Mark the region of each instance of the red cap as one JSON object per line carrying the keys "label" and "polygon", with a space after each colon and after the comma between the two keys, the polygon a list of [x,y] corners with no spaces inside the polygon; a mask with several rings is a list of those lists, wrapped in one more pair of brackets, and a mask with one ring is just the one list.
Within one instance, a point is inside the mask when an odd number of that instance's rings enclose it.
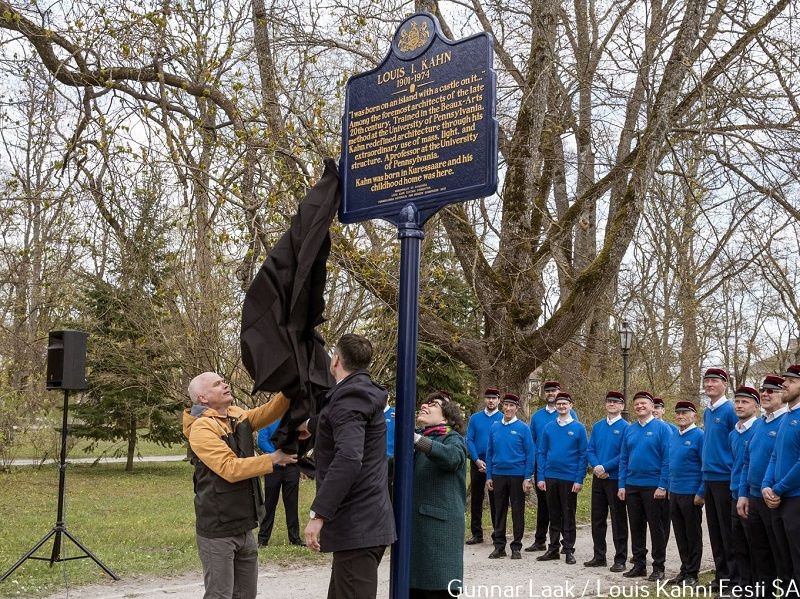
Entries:
{"label": "red cap", "polygon": [[735,393],[735,397],[744,397],[750,399],[754,401],[760,406],[761,400],[759,391],[752,387],[748,386],[741,386],[736,389]]}
{"label": "red cap", "polygon": [[500,398],[500,393],[498,389],[493,387],[488,387],[484,392],[484,397],[492,396]]}
{"label": "red cap", "polygon": [[634,397],[634,401],[638,398],[642,397],[648,399],[649,401],[654,403],[654,398],[652,394],[650,392],[646,391],[639,391],[635,393]]}
{"label": "red cap", "polygon": [[697,413],[697,409],[694,403],[690,401],[679,401],[676,403],[675,410],[676,412],[683,411],[689,411]]}
{"label": "red cap", "polygon": [[705,379],[713,378],[723,380],[724,382],[728,382],[728,373],[724,369],[718,368],[708,368],[703,377]]}
{"label": "red cap", "polygon": [[548,380],[550,381],[545,381],[543,388],[544,391],[559,390],[561,389],[560,383],[558,381],[552,380]]}
{"label": "red cap", "polygon": [[608,390],[606,397],[606,401],[613,401],[621,403],[625,402],[624,394],[618,391],[614,390]]}
{"label": "red cap", "polygon": [[561,399],[565,399],[567,400],[571,403],[573,403],[573,400],[570,394],[566,392],[559,392],[556,397],[555,400],[556,402]]}
{"label": "red cap", "polygon": [[783,377],[776,375],[767,375],[761,385],[761,389],[765,389],[782,390],[785,380]]}
{"label": "red cap", "polygon": [[800,364],[796,364],[788,367],[786,371],[782,375],[783,378],[800,378]]}
{"label": "red cap", "polygon": [[504,403],[513,403],[517,405],[518,406],[520,405],[520,401],[519,397],[515,394],[511,393],[505,393],[502,399],[503,404]]}

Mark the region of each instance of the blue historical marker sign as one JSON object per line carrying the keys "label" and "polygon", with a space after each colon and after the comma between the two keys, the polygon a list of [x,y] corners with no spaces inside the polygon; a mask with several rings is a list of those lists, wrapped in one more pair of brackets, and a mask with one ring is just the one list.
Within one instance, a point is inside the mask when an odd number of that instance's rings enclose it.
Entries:
{"label": "blue historical marker sign", "polygon": [[339,219],[346,224],[379,217],[397,223],[400,210],[411,202],[424,220],[446,204],[492,195],[497,189],[497,149],[498,127],[495,117],[496,88],[491,37],[484,32],[458,41],[447,40],[442,34],[434,17],[427,13],[417,13],[406,19],[397,30],[388,55],[377,69],[351,77],[347,84],[340,169],[342,192]]}

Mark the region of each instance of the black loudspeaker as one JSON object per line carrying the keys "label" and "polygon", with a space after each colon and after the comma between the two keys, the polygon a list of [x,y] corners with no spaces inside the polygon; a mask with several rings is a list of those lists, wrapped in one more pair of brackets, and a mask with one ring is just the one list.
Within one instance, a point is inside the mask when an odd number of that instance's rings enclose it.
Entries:
{"label": "black loudspeaker", "polygon": [[47,366],[47,373],[46,385],[47,389],[83,390],[87,389],[86,376],[86,357],[88,333],[74,330],[64,330],[62,331],[50,331],[48,339]]}

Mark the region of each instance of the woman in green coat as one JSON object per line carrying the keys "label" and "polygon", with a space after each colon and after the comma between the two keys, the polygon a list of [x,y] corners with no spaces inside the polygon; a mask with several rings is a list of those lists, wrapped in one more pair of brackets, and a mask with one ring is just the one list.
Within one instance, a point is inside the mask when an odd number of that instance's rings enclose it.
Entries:
{"label": "woman in green coat", "polygon": [[443,392],[429,394],[419,410],[417,422],[420,431],[415,435],[414,478],[411,562],[410,599],[449,598],[460,594],[463,578],[463,552],[467,449],[462,434],[464,422],[460,407]]}

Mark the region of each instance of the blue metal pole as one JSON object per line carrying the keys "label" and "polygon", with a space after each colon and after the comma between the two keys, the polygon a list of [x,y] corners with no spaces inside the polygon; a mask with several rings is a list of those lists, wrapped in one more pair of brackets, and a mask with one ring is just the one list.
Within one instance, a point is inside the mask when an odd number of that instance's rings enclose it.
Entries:
{"label": "blue metal pole", "polygon": [[398,315],[397,385],[396,399],[394,497],[394,512],[398,539],[392,547],[391,560],[390,599],[407,599],[409,594],[413,469],[413,440],[415,412],[419,290],[420,248],[424,233],[419,222],[419,213],[410,203],[401,210],[398,226],[398,236],[401,242],[400,283]]}

